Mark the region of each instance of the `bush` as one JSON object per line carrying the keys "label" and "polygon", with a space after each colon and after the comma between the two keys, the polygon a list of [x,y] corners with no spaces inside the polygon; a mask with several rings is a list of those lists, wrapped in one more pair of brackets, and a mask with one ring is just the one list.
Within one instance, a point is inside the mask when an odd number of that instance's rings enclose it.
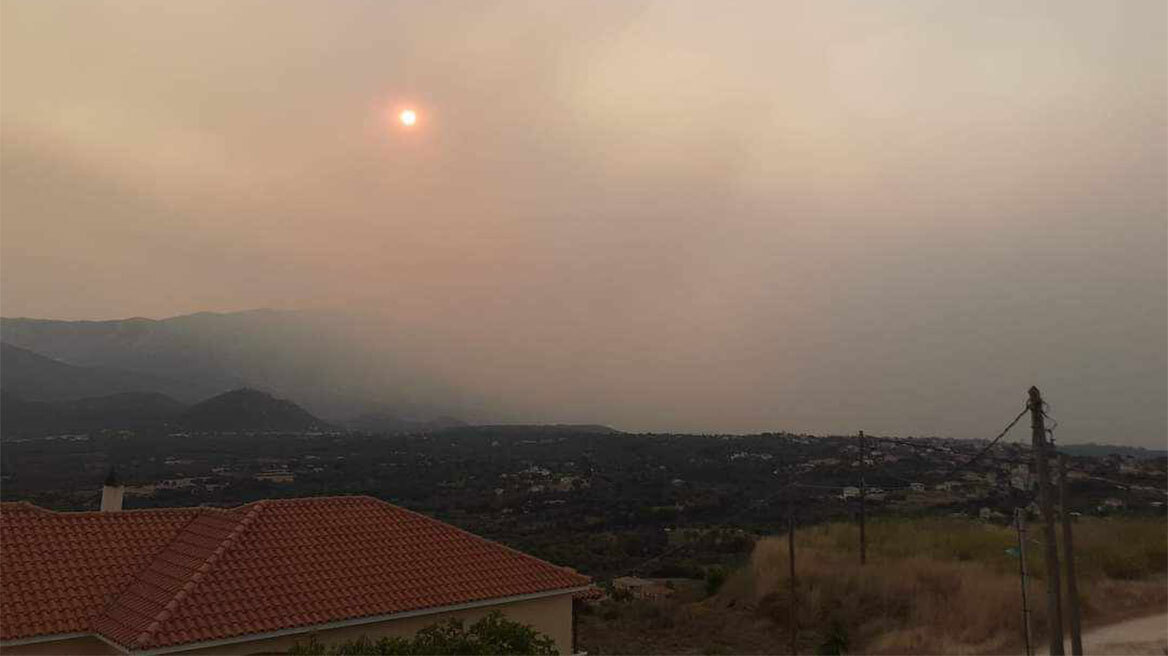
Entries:
{"label": "bush", "polygon": [[387,637],[374,641],[366,636],[353,640],[327,646],[313,637],[305,644],[298,643],[287,653],[301,656],[398,655],[432,655],[436,656],[459,655],[531,655],[540,656],[558,654],[554,642],[550,637],[539,633],[527,625],[507,619],[500,611],[494,611],[466,628],[461,620],[451,619],[425,627],[412,638],[398,637]]}
{"label": "bush", "polygon": [[728,573],[724,567],[711,567],[706,572],[706,595],[711,596],[716,595],[727,579]]}
{"label": "bush", "polygon": [[[825,654],[861,646],[868,653],[951,653],[957,651],[1008,652],[1018,648],[1020,606],[1017,558],[1006,551],[1017,545],[1017,534],[1010,527],[947,519],[873,520],[868,531],[868,565],[859,566],[857,526],[831,523],[797,532],[799,589],[797,612],[802,633]],[[1168,589],[1145,583],[1163,575],[1168,557],[1163,521],[1084,519],[1075,524],[1075,558],[1085,621],[1132,614],[1132,610],[1164,609]],[[732,576],[719,594],[720,603],[740,602],[782,627],[791,604],[786,537],[762,539],[756,546],[750,565]],[[1043,549],[1033,543],[1042,534],[1032,525],[1031,546],[1027,548],[1034,630],[1040,634],[1046,630],[1045,604],[1041,602],[1044,570]]]}
{"label": "bush", "polygon": [[848,648],[848,638],[846,628],[837,620],[833,619],[829,624],[828,630],[824,640],[816,650],[816,654],[828,656],[844,654]]}

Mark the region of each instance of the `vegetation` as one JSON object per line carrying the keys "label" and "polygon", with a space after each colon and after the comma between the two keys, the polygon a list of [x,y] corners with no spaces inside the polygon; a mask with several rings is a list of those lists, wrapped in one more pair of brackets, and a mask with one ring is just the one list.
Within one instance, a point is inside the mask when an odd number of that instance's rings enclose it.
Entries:
{"label": "vegetation", "polygon": [[[626,575],[702,579],[711,567],[734,567],[747,560],[758,536],[777,533],[786,523],[786,505],[775,498],[776,471],[796,470],[809,486],[796,489],[800,520],[808,524],[851,520],[858,509],[856,498],[841,499],[841,487],[857,483],[856,439],[770,434],[731,437],[703,435],[637,435],[607,432],[601,427],[499,426],[454,428],[395,435],[248,432],[191,434],[181,431],[93,431],[86,434],[4,439],[0,475],[4,500],[23,499],[53,509],[76,510],[97,508],[102,480],[113,465],[128,486],[126,508],[244,504],[261,498],[364,494],[388,500],[597,578]],[[1011,486],[1007,467],[1029,455],[1019,444],[1000,444],[994,452],[1005,464],[986,458],[950,491],[937,491],[932,484],[985,445],[979,441],[934,440],[923,448],[880,442],[882,464],[869,470],[868,484],[885,490],[868,498],[869,516],[937,517],[957,513],[976,516],[983,507],[1007,514],[1030,499]],[[1085,514],[1140,514],[1164,520],[1165,462],[1111,458],[1073,458],[1073,469],[1091,475],[1070,480],[1071,507]],[[908,481],[918,482],[923,492],[907,488]],[[1103,506],[1106,500],[1121,502],[1122,507]]]}
{"label": "vegetation", "polygon": [[[799,650],[820,653],[996,653],[1020,651],[1022,641],[1018,559],[1006,550],[1017,546],[1017,535],[1011,528],[967,519],[924,518],[876,520],[868,526],[868,565],[861,567],[858,561],[858,529],[854,524],[832,523],[801,529],[797,536]],[[581,648],[595,654],[626,652],[625,643],[633,643],[635,651],[661,653],[692,650],[734,653],[767,653],[786,643],[791,594],[788,578],[787,541],[785,536],[760,540],[747,564],[729,576],[715,597],[704,598],[704,590],[659,601],[606,602],[581,620]],[[1098,624],[1139,614],[1168,611],[1168,592],[1163,583],[1168,560],[1163,519],[1130,518],[1084,518],[1075,524],[1076,556],[1085,625]],[[1030,597],[1035,635],[1042,635],[1046,623],[1041,535],[1032,524],[1026,557],[1031,574]]]}
{"label": "vegetation", "polygon": [[461,620],[451,619],[425,627],[412,637],[385,637],[375,641],[366,637],[326,646],[314,637],[304,644],[298,643],[287,653],[300,656],[365,655],[430,655],[435,656],[458,655],[527,655],[538,656],[558,654],[554,642],[550,637],[539,633],[527,625],[507,619],[500,611],[493,611],[466,628]]}
{"label": "vegetation", "polygon": [[[895,520],[873,523],[869,534],[869,564],[862,568],[857,560],[858,530],[854,525],[832,524],[807,529],[798,535],[799,621],[821,640],[828,637],[823,627],[840,627],[851,642],[865,645],[867,651],[885,653],[979,651],[997,652],[1018,645],[1021,613],[1017,559],[1006,551],[1017,544],[1016,533],[1008,527],[952,519],[924,519],[912,521]],[[1101,585],[1107,588],[1108,604],[1123,605],[1125,599],[1139,607],[1149,601],[1165,602],[1164,589],[1148,598],[1149,591],[1139,585],[1126,590],[1114,583],[1163,574],[1167,558],[1163,523],[1152,520],[1095,520],[1081,522],[1077,527],[1076,562],[1085,599],[1084,618],[1087,622],[1116,610],[1091,603]],[[790,598],[786,540],[771,539],[758,544],[749,567],[740,572],[738,580],[729,584],[729,597],[754,606],[759,613],[783,624],[786,620]],[[1043,583],[1037,583],[1031,597],[1035,634],[1043,634],[1047,620],[1041,592]],[[1040,545],[1032,543],[1027,551],[1028,567],[1037,582],[1045,570]],[[1030,540],[1041,537],[1032,530]]]}
{"label": "vegetation", "polygon": [[[806,484],[792,489],[800,520],[798,568],[805,594],[800,603],[800,648],[806,651],[988,651],[1019,648],[1017,560],[1004,552],[1016,542],[1005,516],[1033,499],[1016,481],[1030,452],[1021,444],[1001,444],[974,466],[965,466],[986,442],[921,438],[906,444],[874,438],[869,456],[880,459],[867,470],[870,565],[861,571],[856,561],[855,499],[842,493],[857,481],[860,454],[854,438],[769,434],[742,436],[621,434],[598,427],[492,426],[373,435],[332,432],[176,432],[169,430],[107,430],[33,438],[5,435],[0,477],[5,500],[25,499],[55,509],[96,509],[102,480],[113,464],[127,484],[127,507],[237,505],[263,498],[366,493],[410,508],[602,580],[618,576],[674,578],[674,591],[651,601],[626,592],[590,611],[581,622],[581,647],[591,653],[773,652],[783,644],[787,606],[785,544],[765,539],[786,524],[786,504],[776,499],[776,482],[792,471]],[[1099,621],[1164,604],[1165,586],[1145,579],[1165,575],[1164,497],[1168,460],[1113,456],[1072,458],[1068,506],[1083,514],[1076,533],[1086,621]],[[1040,534],[1032,530],[1028,558],[1035,577],[1042,576]],[[1034,582],[1036,632],[1043,620],[1041,581]]]}
{"label": "vegetation", "polygon": [[167,433],[181,431],[214,432],[262,431],[269,432],[322,431],[330,427],[291,401],[276,398],[257,390],[242,388],[214,396],[190,407],[164,394],[149,392],[123,392],[94,397],[51,401],[28,401],[6,390],[0,394],[0,408],[5,416],[3,430],[5,436],[42,436],[108,430],[131,430]]}

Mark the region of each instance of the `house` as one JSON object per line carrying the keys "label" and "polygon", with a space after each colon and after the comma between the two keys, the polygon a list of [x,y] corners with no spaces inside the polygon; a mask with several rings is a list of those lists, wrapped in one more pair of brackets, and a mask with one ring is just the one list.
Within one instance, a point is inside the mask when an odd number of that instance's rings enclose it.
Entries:
{"label": "house", "polygon": [[1123,500],[1112,497],[1110,498],[1106,498],[1100,506],[1098,506],[1098,510],[1102,511],[1122,509],[1125,505]]}
{"label": "house", "polygon": [[1010,485],[1015,489],[1026,491],[1032,489],[1032,477],[1028,465],[1016,465],[1010,469]]}
{"label": "house", "polygon": [[366,496],[263,500],[230,509],[203,507],[121,511],[119,487],[106,486],[101,512],[54,512],[23,502],[0,503],[0,570],[4,571],[0,604],[0,648],[5,654],[238,653],[279,653],[312,636],[327,644],[367,636],[413,635],[418,629],[450,617],[473,621],[494,609],[553,638],[560,652],[569,654],[573,646],[572,597],[589,586],[588,578],[409,510]]}
{"label": "house", "polygon": [[996,521],[1005,519],[1006,516],[1000,512],[988,507],[982,507],[979,511],[979,518],[984,521]]}
{"label": "house", "polygon": [[860,492],[859,487],[853,487],[849,486],[843,488],[841,495],[841,499],[845,500],[851,498],[859,496]]}
{"label": "house", "polygon": [[295,474],[285,469],[283,470],[273,470],[261,472],[252,477],[258,481],[265,481],[273,483],[289,483],[295,481]]}
{"label": "house", "polygon": [[659,581],[629,576],[613,578],[612,583],[614,589],[629,592],[632,597],[640,599],[654,599],[666,597],[673,594],[673,590]]}

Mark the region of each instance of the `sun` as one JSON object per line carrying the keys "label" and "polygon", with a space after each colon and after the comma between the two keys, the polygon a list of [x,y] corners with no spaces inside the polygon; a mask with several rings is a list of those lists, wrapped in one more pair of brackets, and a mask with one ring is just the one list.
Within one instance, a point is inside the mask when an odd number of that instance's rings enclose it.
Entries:
{"label": "sun", "polygon": [[413,126],[417,120],[417,115],[415,111],[411,109],[406,109],[401,111],[398,117],[401,123],[406,127]]}

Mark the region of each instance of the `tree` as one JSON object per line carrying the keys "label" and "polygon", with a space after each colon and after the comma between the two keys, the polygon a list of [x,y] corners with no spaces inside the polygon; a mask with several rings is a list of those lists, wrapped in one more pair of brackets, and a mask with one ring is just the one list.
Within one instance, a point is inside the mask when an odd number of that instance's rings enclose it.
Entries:
{"label": "tree", "polygon": [[497,609],[466,628],[462,620],[452,619],[430,625],[420,630],[412,638],[400,637],[386,637],[375,641],[365,636],[358,639],[326,646],[313,637],[305,644],[297,643],[288,653],[300,656],[415,655],[453,656],[458,655],[513,655],[550,656],[558,653],[553,640],[528,625],[508,619]]}

